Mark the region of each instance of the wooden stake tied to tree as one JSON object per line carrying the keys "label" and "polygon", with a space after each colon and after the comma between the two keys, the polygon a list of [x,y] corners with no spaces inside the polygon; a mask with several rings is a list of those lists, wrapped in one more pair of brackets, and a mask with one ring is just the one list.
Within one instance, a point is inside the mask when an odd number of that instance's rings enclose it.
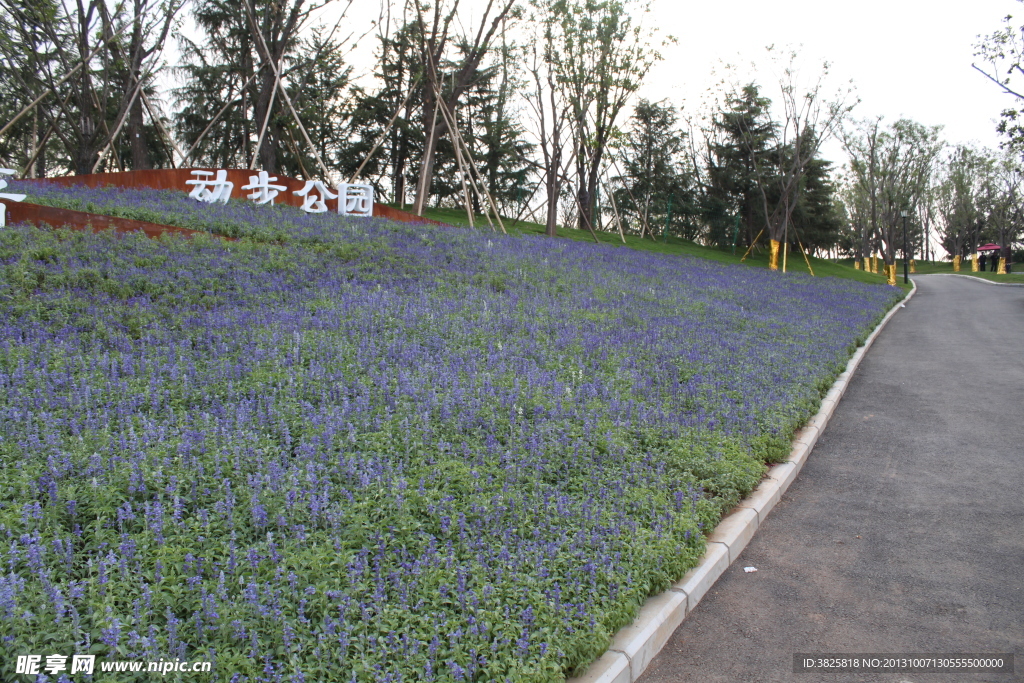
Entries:
{"label": "wooden stake tied to tree", "polygon": [[[481,62],[498,30],[512,14],[517,0],[506,0],[495,9],[495,0],[488,0],[472,41],[466,39],[461,48],[462,58],[454,67],[450,78],[442,75],[442,64],[452,39],[451,30],[460,0],[454,0],[451,8],[445,11],[445,0],[435,0],[425,5],[416,2],[419,48],[427,87],[423,88],[422,118],[427,137],[419,168],[414,213],[422,216],[430,190],[430,181],[433,174],[437,140],[449,128],[445,118],[431,115],[437,107],[436,99],[443,96],[445,109],[450,112],[456,109],[459,99],[474,83]],[[431,11],[431,20],[428,30],[424,9]]]}

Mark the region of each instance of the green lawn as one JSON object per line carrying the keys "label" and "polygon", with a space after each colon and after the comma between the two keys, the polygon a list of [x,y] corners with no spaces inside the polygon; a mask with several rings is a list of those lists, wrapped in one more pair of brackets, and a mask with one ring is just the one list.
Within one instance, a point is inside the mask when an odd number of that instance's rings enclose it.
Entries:
{"label": "green lawn", "polygon": [[[1013,270],[1018,271],[1005,275],[999,275],[990,271],[980,272],[971,272],[971,261],[964,261],[958,274],[976,277],[996,282],[1024,283],[1024,264],[1014,264]],[[953,274],[953,268],[951,262],[939,261],[917,262],[917,272],[923,274],[942,273]]]}
{"label": "green lawn", "polygon": [[[686,255],[729,263],[740,263],[745,249],[737,248],[735,255],[730,248],[705,247],[691,241],[670,237],[666,240],[660,237],[656,240],[626,234],[625,245],[617,232],[597,232],[598,240],[605,244],[674,255]],[[869,283],[884,284],[885,276],[863,272],[854,268],[850,259],[843,262],[814,258],[809,258],[815,276],[841,277]],[[458,226],[468,226],[469,222],[464,209],[427,209],[425,214],[427,218]],[[542,224],[526,221],[518,221],[502,217],[508,234],[541,235],[546,232]],[[743,261],[745,266],[767,268],[768,260],[767,240],[762,240],[763,248],[757,249]],[[585,241],[593,241],[593,236],[587,231],[559,227],[557,237]],[[789,253],[786,265],[787,272],[808,273],[807,265],[799,253]],[[482,216],[475,216],[476,229],[490,230],[487,220]],[[909,285],[903,286],[901,276],[898,280],[899,286],[909,289]]]}

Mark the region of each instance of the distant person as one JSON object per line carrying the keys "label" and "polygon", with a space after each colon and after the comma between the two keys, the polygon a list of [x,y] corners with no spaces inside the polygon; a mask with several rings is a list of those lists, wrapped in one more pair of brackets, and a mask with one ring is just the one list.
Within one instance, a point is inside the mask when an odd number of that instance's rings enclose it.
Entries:
{"label": "distant person", "polygon": [[998,252],[993,252],[991,258],[991,264],[990,268],[991,272],[997,272],[998,268],[999,259]]}
{"label": "distant person", "polygon": [[983,272],[986,270],[986,266],[987,260],[986,252],[982,252],[978,260],[979,261],[980,271]]}

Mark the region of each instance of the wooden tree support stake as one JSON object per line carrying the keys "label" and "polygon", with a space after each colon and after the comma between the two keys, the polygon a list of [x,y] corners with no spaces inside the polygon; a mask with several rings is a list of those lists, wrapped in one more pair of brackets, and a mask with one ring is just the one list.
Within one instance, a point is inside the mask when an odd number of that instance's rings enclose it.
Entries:
{"label": "wooden tree support stake", "polygon": [[813,278],[815,276],[805,249],[802,244],[798,237],[798,244],[807,266],[810,274]]}
{"label": "wooden tree support stake", "polygon": [[402,110],[406,105],[414,92],[420,81],[423,76],[418,76],[414,83],[410,87],[409,91],[401,105],[396,110],[385,129],[378,138],[366,157],[350,178],[348,182],[353,183],[360,175],[363,169],[373,156],[388,134],[396,121]]}
{"label": "wooden tree support stake", "polygon": [[745,261],[757,244],[760,238],[764,232],[763,228],[758,234],[744,255],[741,259],[741,263]]}
{"label": "wooden tree support stake", "polygon": [[110,37],[100,42],[93,51],[82,60],[70,71],[56,83],[52,88],[48,88],[32,102],[24,108],[0,130],[1,136],[23,116],[33,109],[44,99],[58,87],[68,80],[84,66],[108,43],[125,31],[132,24],[126,23],[122,28],[112,33]]}
{"label": "wooden tree support stake", "polygon": [[276,65],[259,29],[250,0],[245,0],[244,4],[250,21],[252,30],[263,53],[265,61],[273,68],[277,86],[305,140],[310,150],[314,155],[326,179],[330,178],[330,172],[308,134],[281,79],[281,75]]}

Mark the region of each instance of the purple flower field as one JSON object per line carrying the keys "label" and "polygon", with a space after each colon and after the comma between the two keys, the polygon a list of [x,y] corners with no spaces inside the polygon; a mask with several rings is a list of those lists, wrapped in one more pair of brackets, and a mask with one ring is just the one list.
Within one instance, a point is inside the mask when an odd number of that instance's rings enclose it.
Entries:
{"label": "purple flower field", "polygon": [[88,652],[118,658],[211,660],[217,681],[560,681],[599,656],[647,596],[680,577],[703,553],[703,533],[760,480],[767,461],[779,458],[856,346],[901,293],[891,288],[829,278],[817,279],[581,243],[323,215],[235,202],[197,212],[184,195],[143,191],[21,190],[40,203],[91,202],[94,210],[117,205],[167,224],[194,213],[190,226],[254,237],[240,241],[161,239],[12,227],[0,232],[0,635],[9,654]]}

